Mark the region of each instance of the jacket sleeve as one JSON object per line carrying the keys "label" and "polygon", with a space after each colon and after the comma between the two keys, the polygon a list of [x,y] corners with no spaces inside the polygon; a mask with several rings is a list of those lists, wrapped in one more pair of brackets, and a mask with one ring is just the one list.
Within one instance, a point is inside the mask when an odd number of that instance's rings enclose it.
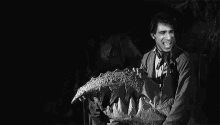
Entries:
{"label": "jacket sleeve", "polygon": [[196,86],[194,74],[194,69],[192,64],[189,59],[185,56],[182,56],[182,57],[179,62],[179,66],[177,66],[177,70],[179,71],[179,75],[178,84],[175,95],[174,103],[172,106],[171,110],[168,115],[166,119],[163,124],[164,125],[187,125],[191,115],[191,111],[193,108],[194,100],[195,96]]}
{"label": "jacket sleeve", "polygon": [[140,67],[138,68],[143,69],[147,69],[146,62],[149,55],[149,51],[148,53],[145,53],[142,58],[139,62]]}

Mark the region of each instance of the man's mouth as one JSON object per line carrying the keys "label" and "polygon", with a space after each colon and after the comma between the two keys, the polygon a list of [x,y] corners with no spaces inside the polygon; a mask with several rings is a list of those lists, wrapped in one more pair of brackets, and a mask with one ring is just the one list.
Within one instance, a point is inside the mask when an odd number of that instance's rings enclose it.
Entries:
{"label": "man's mouth", "polygon": [[171,46],[171,42],[164,42],[163,44],[166,48],[170,48]]}

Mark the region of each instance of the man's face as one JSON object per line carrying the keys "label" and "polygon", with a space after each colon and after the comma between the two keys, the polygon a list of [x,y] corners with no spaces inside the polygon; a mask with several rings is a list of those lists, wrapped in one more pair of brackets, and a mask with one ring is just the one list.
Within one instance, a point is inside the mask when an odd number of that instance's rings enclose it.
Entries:
{"label": "man's face", "polygon": [[175,43],[175,40],[174,31],[172,27],[170,25],[162,23],[158,23],[157,29],[155,34],[151,34],[152,38],[155,39],[156,45],[159,49],[165,52],[167,52],[171,50]]}

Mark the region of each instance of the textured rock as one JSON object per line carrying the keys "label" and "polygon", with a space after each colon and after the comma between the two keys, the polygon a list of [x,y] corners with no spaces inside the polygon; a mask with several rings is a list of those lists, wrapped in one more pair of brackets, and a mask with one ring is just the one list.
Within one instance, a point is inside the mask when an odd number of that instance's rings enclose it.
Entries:
{"label": "textured rock", "polygon": [[219,9],[220,2],[216,0],[186,0],[175,2],[174,2],[170,0],[167,0],[163,2],[168,5],[175,10],[181,13],[182,16],[180,21],[182,25],[183,23],[185,27],[183,27],[185,31],[181,37],[183,39],[178,43],[187,49],[187,48],[191,47],[191,49],[196,49],[202,53],[209,54],[210,60],[211,61],[214,55],[218,49],[219,45],[219,23],[220,12]]}

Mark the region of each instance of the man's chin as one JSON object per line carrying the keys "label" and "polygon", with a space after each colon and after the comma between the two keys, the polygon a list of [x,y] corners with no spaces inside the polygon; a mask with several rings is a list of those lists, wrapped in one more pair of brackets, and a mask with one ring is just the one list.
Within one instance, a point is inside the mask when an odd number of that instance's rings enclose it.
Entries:
{"label": "man's chin", "polygon": [[157,46],[159,49],[160,50],[164,52],[168,52],[172,50],[173,46],[173,44],[168,47],[164,46],[166,45],[160,44],[162,45],[157,45]]}

